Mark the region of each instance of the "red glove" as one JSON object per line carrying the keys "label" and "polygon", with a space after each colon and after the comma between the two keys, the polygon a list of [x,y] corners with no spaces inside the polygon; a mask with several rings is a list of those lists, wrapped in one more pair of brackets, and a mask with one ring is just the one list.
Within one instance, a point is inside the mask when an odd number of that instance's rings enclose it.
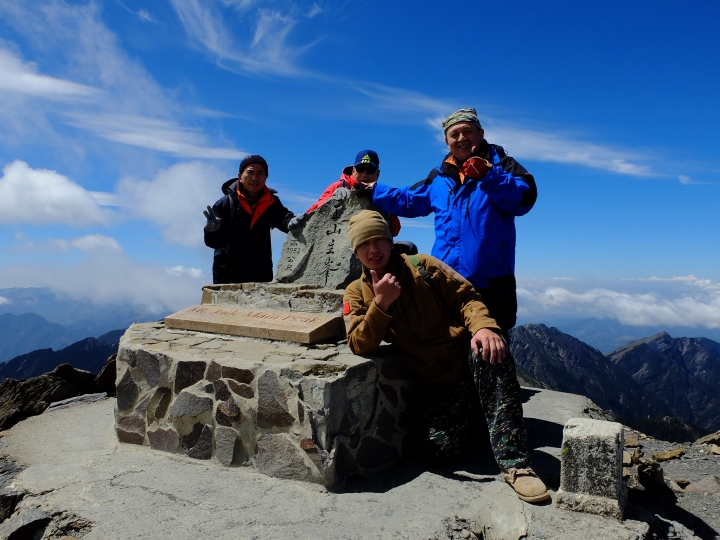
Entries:
{"label": "red glove", "polygon": [[478,157],[470,157],[463,165],[463,171],[466,177],[474,179],[479,179],[483,177],[488,169],[492,168],[492,165],[485,159]]}

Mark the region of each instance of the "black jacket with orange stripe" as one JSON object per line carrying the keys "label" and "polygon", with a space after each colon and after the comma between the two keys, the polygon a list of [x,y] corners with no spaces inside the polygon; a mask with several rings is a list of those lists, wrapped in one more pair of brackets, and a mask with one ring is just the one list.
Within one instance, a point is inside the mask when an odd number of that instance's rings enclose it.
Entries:
{"label": "black jacket with orange stripe", "polygon": [[213,283],[270,282],[273,277],[272,251],[270,229],[275,228],[288,233],[288,222],[294,217],[293,213],[284,206],[276,195],[276,191],[265,187],[259,200],[252,206],[242,192],[238,194],[238,178],[228,180],[223,184],[222,190],[225,195],[213,205],[213,211],[222,221],[221,227],[215,232],[204,231],[204,239],[206,246],[214,248]]}

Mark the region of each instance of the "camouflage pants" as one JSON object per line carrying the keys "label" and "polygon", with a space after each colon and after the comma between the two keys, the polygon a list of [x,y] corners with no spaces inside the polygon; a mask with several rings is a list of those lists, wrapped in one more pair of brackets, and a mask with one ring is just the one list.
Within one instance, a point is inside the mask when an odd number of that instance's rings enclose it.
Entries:
{"label": "camouflage pants", "polygon": [[470,350],[467,368],[455,383],[441,388],[428,388],[422,394],[421,428],[424,448],[431,460],[443,464],[448,463],[458,456],[467,440],[471,430],[476,424],[472,406],[478,398],[488,427],[492,449],[498,465],[502,470],[514,467],[520,468],[529,466],[526,432],[523,423],[521,390],[516,376],[514,359],[508,354],[501,364],[492,364],[477,358]]}

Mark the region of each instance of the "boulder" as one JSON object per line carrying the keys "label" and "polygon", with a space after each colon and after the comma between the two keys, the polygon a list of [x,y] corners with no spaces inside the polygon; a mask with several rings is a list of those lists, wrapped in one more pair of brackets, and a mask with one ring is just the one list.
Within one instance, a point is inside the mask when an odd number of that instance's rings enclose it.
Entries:
{"label": "boulder", "polygon": [[0,429],[8,429],[17,423],[31,416],[41,414],[52,403],[94,391],[94,374],[86,371],[76,369],[68,364],[62,364],[51,372],[25,380],[5,379],[0,383]]}
{"label": "boulder", "polygon": [[117,354],[114,354],[108,358],[105,364],[98,373],[97,377],[95,379],[96,392],[105,392],[110,397],[116,395],[115,379],[116,377],[116,362]]}

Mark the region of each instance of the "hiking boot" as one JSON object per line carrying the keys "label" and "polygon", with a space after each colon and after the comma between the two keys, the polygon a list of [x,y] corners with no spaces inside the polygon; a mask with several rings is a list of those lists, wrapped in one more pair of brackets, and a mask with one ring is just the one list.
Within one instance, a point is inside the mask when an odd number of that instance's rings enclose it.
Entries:
{"label": "hiking boot", "polygon": [[547,500],[550,496],[547,491],[545,485],[534,472],[531,468],[524,468],[520,469],[514,468],[506,469],[502,474],[505,481],[513,488],[520,499],[530,503],[535,503]]}

